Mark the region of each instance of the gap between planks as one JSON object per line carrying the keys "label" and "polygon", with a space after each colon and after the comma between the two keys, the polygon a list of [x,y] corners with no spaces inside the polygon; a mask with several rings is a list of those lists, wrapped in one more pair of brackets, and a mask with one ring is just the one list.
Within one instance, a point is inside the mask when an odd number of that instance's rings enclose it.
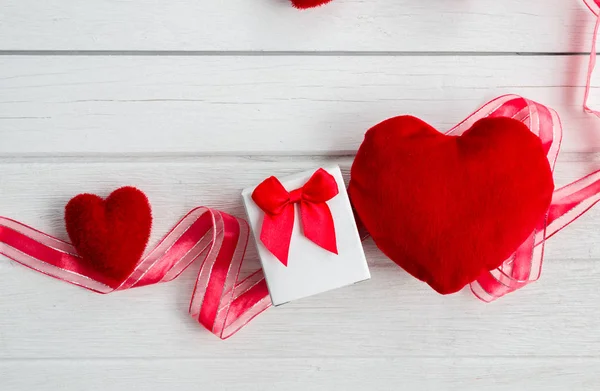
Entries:
{"label": "gap between planks", "polygon": [[[215,362],[248,361],[246,362],[268,361],[273,360],[268,358],[246,357],[242,356],[233,358],[214,358],[186,356],[175,357],[129,356],[125,357],[119,356],[107,357],[89,357],[81,356],[79,357],[47,357],[25,358],[21,357],[13,358],[0,358],[0,365],[7,363],[21,363],[24,365],[35,365],[39,363],[52,362],[105,363],[110,364],[121,362],[204,362],[206,361]],[[278,362],[296,362],[301,360],[336,361],[354,362],[373,361],[401,361],[407,357],[395,355],[339,357],[337,356],[321,356],[316,358],[311,355],[306,356],[276,358]],[[585,360],[600,363],[600,357],[596,355],[575,355],[569,356],[549,355],[539,356],[498,355],[491,357],[483,356],[487,359],[508,360],[522,362],[529,362],[533,361],[538,362],[548,360],[575,361]],[[471,355],[456,357],[450,357],[446,355],[435,356],[427,355],[421,356],[409,356],[410,360],[428,361],[449,360],[453,361],[458,360],[478,360],[482,359],[482,355]]]}
{"label": "gap between planks", "polygon": [[358,56],[365,57],[397,57],[401,56],[446,57],[463,56],[486,57],[509,56],[570,56],[589,55],[590,52],[520,52],[495,51],[489,52],[467,51],[351,51],[240,51],[232,50],[228,51],[160,50],[0,50],[0,56],[158,56],[173,57],[182,56],[199,57],[203,56],[220,57],[245,57],[268,56],[279,57],[292,56],[315,57],[334,57],[347,56],[354,57]]}

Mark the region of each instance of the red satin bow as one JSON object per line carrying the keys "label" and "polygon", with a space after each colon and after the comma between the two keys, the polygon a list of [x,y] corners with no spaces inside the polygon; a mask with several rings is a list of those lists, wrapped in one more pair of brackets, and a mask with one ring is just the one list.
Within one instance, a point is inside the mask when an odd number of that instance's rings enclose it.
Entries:
{"label": "red satin bow", "polygon": [[337,196],[339,192],[337,183],[332,175],[320,167],[303,187],[289,192],[285,189],[278,179],[272,176],[263,181],[254,191],[252,195],[253,200],[265,213],[260,239],[270,252],[281,261],[287,267],[289,251],[295,216],[294,204],[299,202],[304,236],[321,247],[338,255],[335,230],[332,214],[326,202]]}

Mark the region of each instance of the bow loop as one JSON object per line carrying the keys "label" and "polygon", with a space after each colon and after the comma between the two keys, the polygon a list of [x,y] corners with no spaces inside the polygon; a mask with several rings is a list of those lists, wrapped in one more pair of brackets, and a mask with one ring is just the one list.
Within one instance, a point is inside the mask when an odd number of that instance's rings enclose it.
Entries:
{"label": "bow loop", "polygon": [[330,200],[339,194],[339,190],[334,177],[322,168],[319,168],[313,175],[306,184],[302,187],[304,200],[315,203],[323,203]]}
{"label": "bow loop", "polygon": [[323,169],[319,169],[311,177],[303,187],[288,192],[277,178],[271,176],[256,187],[252,194],[252,198],[259,208],[265,212],[260,237],[261,241],[265,246],[283,265],[287,266],[290,245],[295,217],[294,204],[299,203],[303,230],[305,237],[321,247],[337,255],[337,248],[334,221],[329,207],[326,203],[339,193],[338,185],[334,177]]}
{"label": "bow loop", "polygon": [[261,210],[270,215],[278,215],[282,213],[287,205],[290,203],[290,194],[285,189],[279,180],[275,177],[271,176],[258,185],[252,195],[254,202],[258,205]]}

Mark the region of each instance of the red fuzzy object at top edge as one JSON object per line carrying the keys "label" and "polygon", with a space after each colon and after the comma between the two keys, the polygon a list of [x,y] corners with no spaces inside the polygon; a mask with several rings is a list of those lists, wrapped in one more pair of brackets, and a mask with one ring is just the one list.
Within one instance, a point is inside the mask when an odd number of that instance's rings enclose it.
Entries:
{"label": "red fuzzy object at top edge", "polygon": [[292,0],[292,3],[295,8],[301,9],[305,9],[317,7],[323,5],[332,1],[333,0]]}

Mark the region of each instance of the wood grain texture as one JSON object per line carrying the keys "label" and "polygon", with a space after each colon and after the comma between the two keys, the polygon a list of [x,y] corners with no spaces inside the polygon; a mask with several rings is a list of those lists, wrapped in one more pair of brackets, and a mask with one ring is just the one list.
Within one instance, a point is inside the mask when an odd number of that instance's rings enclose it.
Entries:
{"label": "wood grain texture", "polygon": [[[387,259],[368,241],[366,250],[373,277],[370,281],[295,302],[268,311],[232,339],[222,342],[193,322],[186,313],[197,266],[172,283],[105,296],[94,294],[52,279],[3,259],[0,268],[0,360],[17,365],[25,360],[152,359],[285,359],[364,358],[370,360],[412,358],[540,358],[538,365],[549,357],[597,359],[600,337],[591,331],[600,320],[597,309],[597,282],[600,277],[600,248],[596,234],[600,211],[595,209],[548,244],[546,264],[542,280],[490,306],[479,302],[467,291],[444,298],[409,276]],[[202,204],[243,216],[240,189],[273,174],[280,175],[332,162],[341,164],[347,177],[350,158],[289,158],[251,159],[222,157],[169,159],[158,162],[135,159],[116,161],[95,161],[87,159],[61,159],[40,163],[11,161],[0,164],[3,194],[0,204],[0,214],[15,217],[45,231],[65,238],[62,216],[63,206],[72,195],[84,191],[106,194],[117,185],[133,184],[145,190],[152,202],[156,228],[151,239],[154,243],[189,209]],[[563,155],[557,174],[560,185],[586,170],[600,167],[600,162],[588,154]],[[248,257],[250,265],[257,265],[252,245]]]}
{"label": "wood grain texture", "polygon": [[124,389],[138,388],[144,384],[144,390],[155,391],[176,388],[183,391],[203,389],[232,391],[236,390],[263,391],[298,390],[307,389],[318,391],[366,389],[374,391],[386,391],[393,389],[452,391],[462,391],[470,389],[484,389],[489,391],[528,390],[563,391],[566,383],[572,391],[594,390],[600,386],[596,373],[600,364],[598,360],[571,358],[561,360],[521,358],[491,358],[483,360],[472,358],[417,358],[409,360],[398,358],[345,358],[325,359],[317,358],[263,359],[213,359],[149,360],[66,360],[55,362],[51,367],[44,361],[25,361],[20,363],[24,370],[37,376],[21,376],[4,363],[0,362],[0,372],[7,371],[3,385],[9,390],[32,389],[40,391],[53,391],[66,385],[76,390],[101,391],[112,389],[118,384]]}
{"label": "wood grain texture", "polygon": [[351,154],[355,152],[368,128],[388,117],[403,114],[416,115],[442,130],[450,128],[488,100],[507,93],[516,93],[549,105],[560,113],[565,128],[563,151],[596,151],[600,145],[600,122],[582,111],[585,56],[496,56],[488,57],[466,56],[436,57],[427,56],[313,57],[180,56],[172,57],[104,56],[62,57],[11,56],[0,59],[0,155],[173,154],[270,154]]}
{"label": "wood grain texture", "polygon": [[[366,129],[389,116],[411,113],[444,131],[485,102],[503,93],[518,93],[556,108],[562,118],[566,133],[555,177],[560,186],[600,168],[600,121],[581,110],[587,55],[571,55],[589,51],[594,19],[581,0],[336,0],[326,7],[302,13],[291,8],[288,0],[167,1],[143,0],[4,0],[0,7],[0,215],[12,217],[66,240],[62,208],[73,195],[86,191],[104,195],[121,185],[137,185],[150,196],[155,222],[151,241],[156,243],[187,210],[203,204],[243,217],[240,190],[271,175],[284,175],[330,163],[339,163],[346,175]],[[387,260],[369,240],[365,243],[372,280],[268,310],[229,341],[220,341],[189,318],[187,308],[198,264],[172,283],[101,296],[43,276],[0,256],[0,390],[226,390],[271,391],[388,390],[591,391],[600,389],[600,336],[597,331],[600,270],[600,206],[548,241],[544,271],[540,281],[491,305],[481,303],[467,291],[443,298]],[[245,270],[259,266],[251,245]]]}
{"label": "wood grain texture", "polygon": [[594,19],[581,0],[427,0],[339,0],[319,9],[301,12],[292,8],[288,0],[246,0],[210,1],[176,0],[165,2],[150,0],[117,0],[81,2],[77,0],[3,0],[0,15],[0,50],[87,50],[256,51],[367,51],[522,52],[572,52],[589,51]]}

